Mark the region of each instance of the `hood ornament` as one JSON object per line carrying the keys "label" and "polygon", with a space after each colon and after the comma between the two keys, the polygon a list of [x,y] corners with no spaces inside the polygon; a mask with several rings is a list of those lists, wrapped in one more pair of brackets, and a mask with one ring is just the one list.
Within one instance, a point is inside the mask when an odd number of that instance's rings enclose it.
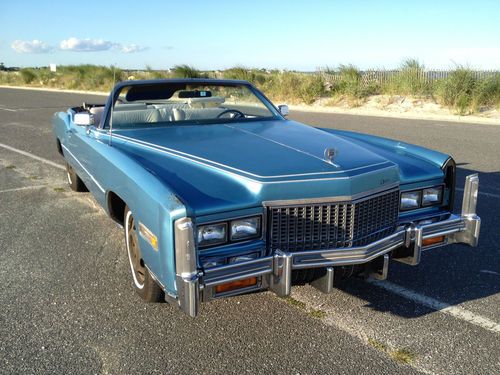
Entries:
{"label": "hood ornament", "polygon": [[326,148],[324,152],[325,159],[326,159],[329,163],[334,164],[334,160],[335,158],[338,154],[338,150],[337,150],[333,148]]}

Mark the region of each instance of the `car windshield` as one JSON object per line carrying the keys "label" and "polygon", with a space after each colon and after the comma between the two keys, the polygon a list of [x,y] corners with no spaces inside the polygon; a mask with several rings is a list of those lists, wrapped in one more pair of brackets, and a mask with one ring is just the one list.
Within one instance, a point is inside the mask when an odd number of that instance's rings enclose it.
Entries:
{"label": "car windshield", "polygon": [[122,88],[114,104],[111,119],[113,128],[125,128],[195,124],[208,124],[232,122],[252,121],[279,118],[279,114],[272,105],[259,93],[249,85],[234,83],[224,83],[163,82],[159,83],[130,85]]}

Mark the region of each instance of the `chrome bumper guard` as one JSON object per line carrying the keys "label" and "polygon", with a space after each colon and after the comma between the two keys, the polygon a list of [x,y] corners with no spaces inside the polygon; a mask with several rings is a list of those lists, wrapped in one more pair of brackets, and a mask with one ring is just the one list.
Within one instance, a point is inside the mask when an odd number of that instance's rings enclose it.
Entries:
{"label": "chrome bumper guard", "polygon": [[[422,251],[451,243],[462,243],[473,247],[477,246],[480,230],[480,219],[476,214],[476,208],[479,182],[478,174],[466,176],[462,211],[460,215],[451,214],[443,220],[426,224],[410,224],[405,227],[400,227],[391,235],[365,246],[324,250],[287,253],[278,250],[272,255],[253,260],[216,267],[199,272],[196,266],[196,253],[194,243],[194,227],[189,217],[176,220],[175,229],[177,300],[180,307],[184,312],[193,317],[197,316],[199,307],[201,290],[234,281],[255,277],[261,277],[264,285],[279,296],[289,295],[291,290],[291,270],[310,268],[325,268],[327,272],[325,276],[316,282],[321,290],[330,291],[333,284],[333,267],[367,263],[379,257],[383,257],[383,269],[380,275],[374,277],[385,278],[387,273],[388,253],[398,248],[404,247],[410,250],[410,255],[405,258],[393,259],[411,265],[419,265]],[[423,240],[445,235],[445,243],[423,247]]]}

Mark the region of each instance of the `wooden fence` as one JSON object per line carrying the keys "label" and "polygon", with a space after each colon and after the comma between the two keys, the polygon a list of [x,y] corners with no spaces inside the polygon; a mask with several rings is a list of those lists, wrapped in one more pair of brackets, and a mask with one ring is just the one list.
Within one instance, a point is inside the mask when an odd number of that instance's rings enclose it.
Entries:
{"label": "wooden fence", "polygon": [[[382,84],[390,82],[401,77],[401,75],[406,76],[409,78],[417,79],[427,83],[446,78],[453,70],[430,70],[426,71],[419,69],[412,70],[411,68],[406,70],[372,70],[360,71],[362,82],[367,84],[372,83],[377,83]],[[340,80],[341,76],[339,72],[319,70],[318,73],[322,76],[326,83],[332,84]],[[500,71],[490,70],[471,70],[471,72],[475,78],[480,79],[486,78],[498,75],[500,75]]]}

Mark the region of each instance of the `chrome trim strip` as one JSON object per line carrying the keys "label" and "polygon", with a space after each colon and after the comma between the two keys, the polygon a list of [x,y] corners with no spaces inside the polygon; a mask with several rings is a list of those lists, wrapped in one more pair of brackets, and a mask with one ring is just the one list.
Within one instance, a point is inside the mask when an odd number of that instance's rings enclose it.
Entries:
{"label": "chrome trim strip", "polygon": [[333,291],[334,277],[335,272],[334,267],[326,267],[325,272],[325,274],[321,277],[311,282],[311,286],[326,294],[328,294],[332,292]]}
{"label": "chrome trim strip", "polygon": [[[323,172],[319,172],[296,174],[284,175],[264,176],[256,174],[226,165],[207,159],[162,146],[132,138],[114,133],[113,134],[113,138],[120,138],[135,144],[171,155],[175,156],[210,167],[221,170],[227,173],[233,173],[226,169],[234,170],[233,174],[237,176],[249,179],[251,181],[261,183],[278,183],[255,180],[243,175],[251,176],[257,178],[264,179],[287,178],[292,177],[330,175],[353,171],[381,165],[388,164],[388,168],[393,168],[395,164],[387,160],[382,162],[344,170],[340,171]],[[352,176],[340,177],[321,179],[296,180],[286,181],[287,182],[299,182],[306,181],[327,180],[352,178]],[[234,172],[238,172],[244,174],[242,175]],[[104,133],[109,135],[109,131]]]}
{"label": "chrome trim strip", "polygon": [[366,263],[404,244],[406,231],[402,229],[389,236],[365,246],[358,247],[344,248],[316,251],[307,251],[292,253],[293,259],[292,269],[314,268],[327,266],[342,265],[350,265]]}
{"label": "chrome trim strip", "polygon": [[462,207],[462,216],[472,216],[476,214],[477,199],[478,195],[479,177],[477,173],[472,175],[467,176],[464,188],[464,193]]}
{"label": "chrome trim strip", "polygon": [[104,189],[94,177],[82,164],[74,155],[65,145],[61,144],[62,148],[68,152],[73,158],[81,167],[88,175],[100,190],[104,193],[105,193],[105,190]]}
{"label": "chrome trim strip", "polygon": [[326,203],[338,203],[342,202],[351,203],[358,203],[368,199],[374,198],[381,195],[395,191],[399,188],[399,183],[397,182],[379,188],[373,189],[366,191],[350,196],[340,196],[316,198],[294,199],[284,200],[262,201],[263,206],[267,207],[284,206],[294,205]]}
{"label": "chrome trim strip", "polygon": [[481,221],[480,217],[476,215],[477,200],[479,189],[479,177],[477,173],[476,174],[468,175],[465,182],[461,216],[464,220],[465,229],[459,233],[455,233],[449,241],[453,243],[465,243],[471,246],[476,247],[478,243],[480,233]]}
{"label": "chrome trim strip", "polygon": [[197,316],[199,307],[200,291],[198,276],[193,225],[192,221],[188,216],[175,221],[174,226],[176,278],[176,285],[179,303],[180,308],[187,314],[192,317]]}

